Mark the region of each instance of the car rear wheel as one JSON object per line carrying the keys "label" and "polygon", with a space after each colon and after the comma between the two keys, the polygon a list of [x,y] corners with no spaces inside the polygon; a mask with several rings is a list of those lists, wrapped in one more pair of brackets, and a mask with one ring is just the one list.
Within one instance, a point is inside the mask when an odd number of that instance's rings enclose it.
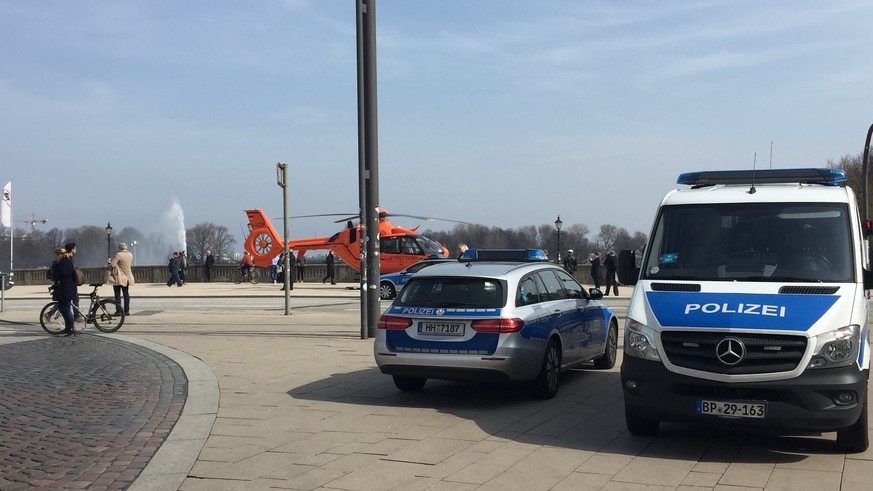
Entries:
{"label": "car rear wheel", "polygon": [[389,282],[381,282],[380,287],[380,298],[384,300],[389,300],[395,298],[396,292],[394,286]]}
{"label": "car rear wheel", "polygon": [[558,343],[553,339],[548,343],[543,359],[541,369],[539,375],[533,384],[533,389],[536,396],[543,399],[551,399],[557,394],[560,380],[561,355]]}
{"label": "car rear wheel", "polygon": [[869,445],[868,434],[868,419],[867,414],[868,404],[865,396],[865,401],[862,407],[862,411],[857,421],[851,426],[843,430],[837,431],[837,445],[844,451],[848,453],[858,453],[866,451]]}
{"label": "car rear wheel", "polygon": [[660,422],[656,420],[645,418],[625,408],[625,413],[626,425],[630,433],[637,436],[653,436],[657,434],[659,428]]}
{"label": "car rear wheel", "polygon": [[618,329],[617,322],[613,319],[610,324],[606,342],[605,351],[602,356],[594,360],[595,367],[598,369],[610,369],[614,367],[617,358],[618,338]]}
{"label": "car rear wheel", "polygon": [[427,379],[423,377],[412,377],[397,375],[393,375],[393,380],[397,388],[402,391],[407,391],[416,392],[421,390],[426,383]]}

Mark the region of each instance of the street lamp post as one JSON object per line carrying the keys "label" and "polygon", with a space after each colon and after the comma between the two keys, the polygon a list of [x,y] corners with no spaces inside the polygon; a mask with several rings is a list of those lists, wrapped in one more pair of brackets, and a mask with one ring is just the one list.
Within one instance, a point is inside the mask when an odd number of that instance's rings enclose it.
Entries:
{"label": "street lamp post", "polygon": [[140,243],[136,240],[134,240],[131,242],[131,246],[133,255],[133,265],[135,265],[136,259],[136,246]]}
{"label": "street lamp post", "polygon": [[559,214],[554,224],[557,231],[557,246],[556,263],[560,265],[561,258],[560,231],[563,223],[560,218]]}
{"label": "street lamp post", "polygon": [[113,231],[111,224],[108,221],[106,226],[105,229],[107,236],[107,257],[111,257],[111,235]]}

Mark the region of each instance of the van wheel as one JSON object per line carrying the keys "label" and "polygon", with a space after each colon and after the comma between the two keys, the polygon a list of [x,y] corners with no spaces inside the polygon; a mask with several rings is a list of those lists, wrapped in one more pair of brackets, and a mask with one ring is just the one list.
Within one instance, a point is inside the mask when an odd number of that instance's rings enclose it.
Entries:
{"label": "van wheel", "polygon": [[859,419],[851,426],[837,432],[837,444],[839,448],[847,453],[858,453],[866,451],[869,445],[868,436],[868,415],[867,417],[868,403],[865,395],[865,399]]}
{"label": "van wheel", "polygon": [[533,383],[533,392],[538,398],[545,399],[551,399],[557,394],[560,380],[561,355],[558,343],[553,338],[548,344],[544,355],[540,372],[537,378]]}
{"label": "van wheel", "polygon": [[618,329],[617,322],[613,319],[610,324],[606,341],[605,351],[602,356],[594,360],[595,367],[598,369],[610,369],[614,367],[617,358],[618,338]]}
{"label": "van wheel", "polygon": [[393,375],[393,380],[397,388],[402,391],[413,392],[421,391],[427,380],[425,377],[412,377],[397,375]]}
{"label": "van wheel", "polygon": [[659,428],[660,422],[656,420],[645,418],[625,408],[625,413],[626,425],[630,433],[637,436],[653,436],[657,434]]}
{"label": "van wheel", "polygon": [[388,300],[392,299],[396,296],[396,292],[394,286],[389,282],[385,281],[380,284],[380,298],[383,300]]}

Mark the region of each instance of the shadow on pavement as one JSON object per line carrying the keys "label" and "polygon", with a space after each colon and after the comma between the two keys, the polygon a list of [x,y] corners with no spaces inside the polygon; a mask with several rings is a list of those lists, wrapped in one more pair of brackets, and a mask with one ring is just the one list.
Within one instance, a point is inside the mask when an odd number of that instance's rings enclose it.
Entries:
{"label": "shadow on pavement", "polygon": [[638,437],[628,434],[625,424],[619,372],[617,368],[610,371],[572,370],[564,374],[559,393],[553,400],[538,400],[532,397],[526,386],[521,384],[473,384],[429,379],[422,392],[403,392],[395,388],[390,376],[384,375],[376,368],[333,375],[329,378],[291,389],[286,394],[296,399],[384,407],[394,415],[396,408],[432,409],[440,413],[470,420],[482,431],[491,436],[525,443],[623,455],[722,463],[784,463],[799,462],[808,458],[806,454],[841,454],[833,441],[822,439],[819,433],[803,436],[783,436],[739,429],[662,424],[658,437]]}

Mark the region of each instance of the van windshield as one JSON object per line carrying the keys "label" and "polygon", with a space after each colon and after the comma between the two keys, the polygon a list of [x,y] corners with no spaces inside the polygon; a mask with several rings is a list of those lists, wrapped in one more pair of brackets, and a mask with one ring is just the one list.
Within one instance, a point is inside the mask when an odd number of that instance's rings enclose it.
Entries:
{"label": "van windshield", "polygon": [[642,278],[654,280],[820,282],[853,282],[852,237],[847,204],[834,203],[753,203],[747,204],[727,203],[666,206],[661,209],[643,267]]}

